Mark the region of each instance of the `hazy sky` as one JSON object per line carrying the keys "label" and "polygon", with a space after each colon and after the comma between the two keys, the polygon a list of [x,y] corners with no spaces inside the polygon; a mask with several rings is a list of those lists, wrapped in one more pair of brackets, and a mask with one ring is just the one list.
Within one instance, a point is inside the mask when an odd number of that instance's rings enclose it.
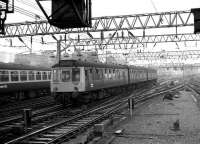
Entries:
{"label": "hazy sky", "polygon": [[[94,16],[111,15],[121,15],[128,14],[145,13],[149,13],[156,12],[157,9],[157,12],[173,11],[182,10],[188,10],[195,7],[200,7],[200,1],[198,0],[93,0],[93,12]],[[154,7],[155,5],[155,9]]]}

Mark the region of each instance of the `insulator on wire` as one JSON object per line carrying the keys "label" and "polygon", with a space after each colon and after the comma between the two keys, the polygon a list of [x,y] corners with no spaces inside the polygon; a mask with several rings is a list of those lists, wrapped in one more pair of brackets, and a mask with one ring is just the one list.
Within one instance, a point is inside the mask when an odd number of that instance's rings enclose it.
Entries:
{"label": "insulator on wire", "polygon": [[102,30],[101,33],[101,40],[104,40],[104,34]]}
{"label": "insulator on wire", "polygon": [[143,29],[143,37],[145,37],[145,29]]}
{"label": "insulator on wire", "polygon": [[10,39],[10,47],[12,47],[13,46],[12,39]]}
{"label": "insulator on wire", "polygon": [[41,39],[41,43],[44,44],[44,40],[42,36]]}
{"label": "insulator on wire", "polygon": [[66,36],[66,35],[65,33],[64,38],[65,44],[67,39]]}
{"label": "insulator on wire", "polygon": [[78,33],[78,42],[80,42],[80,35]]}
{"label": "insulator on wire", "polygon": [[33,40],[31,35],[30,40],[32,46],[32,44]]}

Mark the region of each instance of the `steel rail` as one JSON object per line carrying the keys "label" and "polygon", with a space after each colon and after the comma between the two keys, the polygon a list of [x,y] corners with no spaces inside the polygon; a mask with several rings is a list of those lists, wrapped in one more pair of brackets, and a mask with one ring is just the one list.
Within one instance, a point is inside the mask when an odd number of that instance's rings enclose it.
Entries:
{"label": "steel rail", "polygon": [[[134,97],[134,95],[132,95],[127,98],[125,98],[122,100],[116,101],[110,104],[94,109],[88,111],[82,114],[79,114],[71,118],[63,120],[57,123],[45,128],[39,130],[23,136],[8,142],[5,144],[21,143],[25,142],[26,143],[28,142],[25,140],[31,139],[29,138],[33,137],[37,138],[37,135],[43,134],[48,132],[49,131],[59,129],[59,127],[61,127],[66,124],[69,124],[71,121],[72,123],[76,120],[82,120],[80,119],[86,116],[86,117],[91,114],[95,114],[94,113],[99,111],[110,106],[119,105],[117,104],[127,103],[127,100]],[[167,92],[182,88],[183,86],[184,85],[180,85],[173,88],[170,88],[166,90],[164,90],[160,92],[154,93],[156,94],[151,94],[145,97],[145,95],[141,96],[139,100],[136,100],[136,103],[146,100],[155,96],[163,94]],[[51,138],[51,142],[48,143],[55,143],[53,142],[58,141],[67,135],[69,135],[70,134],[66,132],[64,136],[63,134],[62,137],[57,138],[56,136],[55,141],[53,140]],[[70,133],[73,133],[75,131],[70,131]],[[45,142],[47,143],[49,142]],[[42,141],[42,138],[41,139]]]}

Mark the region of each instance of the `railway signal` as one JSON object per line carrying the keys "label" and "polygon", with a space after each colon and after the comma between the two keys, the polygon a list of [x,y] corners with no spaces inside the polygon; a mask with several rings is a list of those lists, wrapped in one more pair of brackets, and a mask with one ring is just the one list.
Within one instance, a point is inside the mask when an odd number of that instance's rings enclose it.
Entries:
{"label": "railway signal", "polygon": [[49,16],[42,5],[43,4],[40,2],[44,0],[36,0],[37,3],[40,8],[44,14],[50,24],[59,28],[63,29],[67,28],[71,28],[90,27],[91,25],[91,0],[46,0],[51,2],[51,13]]}
{"label": "railway signal", "polygon": [[194,33],[197,34],[195,33],[200,33],[200,8],[195,8],[197,9],[192,9],[191,11],[194,15]]}

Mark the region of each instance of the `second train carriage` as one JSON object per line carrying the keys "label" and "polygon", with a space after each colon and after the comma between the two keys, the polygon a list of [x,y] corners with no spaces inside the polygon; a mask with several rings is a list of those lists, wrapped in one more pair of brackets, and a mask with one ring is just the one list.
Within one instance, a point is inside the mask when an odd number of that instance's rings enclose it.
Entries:
{"label": "second train carriage", "polygon": [[105,93],[113,93],[113,91],[117,92],[125,87],[138,83],[148,81],[156,81],[156,71],[154,70],[138,67],[122,65],[105,64],[101,63],[95,63],[83,61],[75,60],[61,60],[59,63],[54,65],[52,71],[51,91],[56,100],[60,102],[69,102],[73,99],[79,101],[77,100],[83,99],[87,101],[94,99],[102,98]]}
{"label": "second train carriage", "polygon": [[0,95],[3,96],[13,96],[17,98],[22,99],[28,97],[34,97],[39,95],[43,92],[48,92],[50,91],[50,87],[51,73],[50,68],[46,68],[33,66],[24,65],[20,64],[8,63],[0,63]]}

